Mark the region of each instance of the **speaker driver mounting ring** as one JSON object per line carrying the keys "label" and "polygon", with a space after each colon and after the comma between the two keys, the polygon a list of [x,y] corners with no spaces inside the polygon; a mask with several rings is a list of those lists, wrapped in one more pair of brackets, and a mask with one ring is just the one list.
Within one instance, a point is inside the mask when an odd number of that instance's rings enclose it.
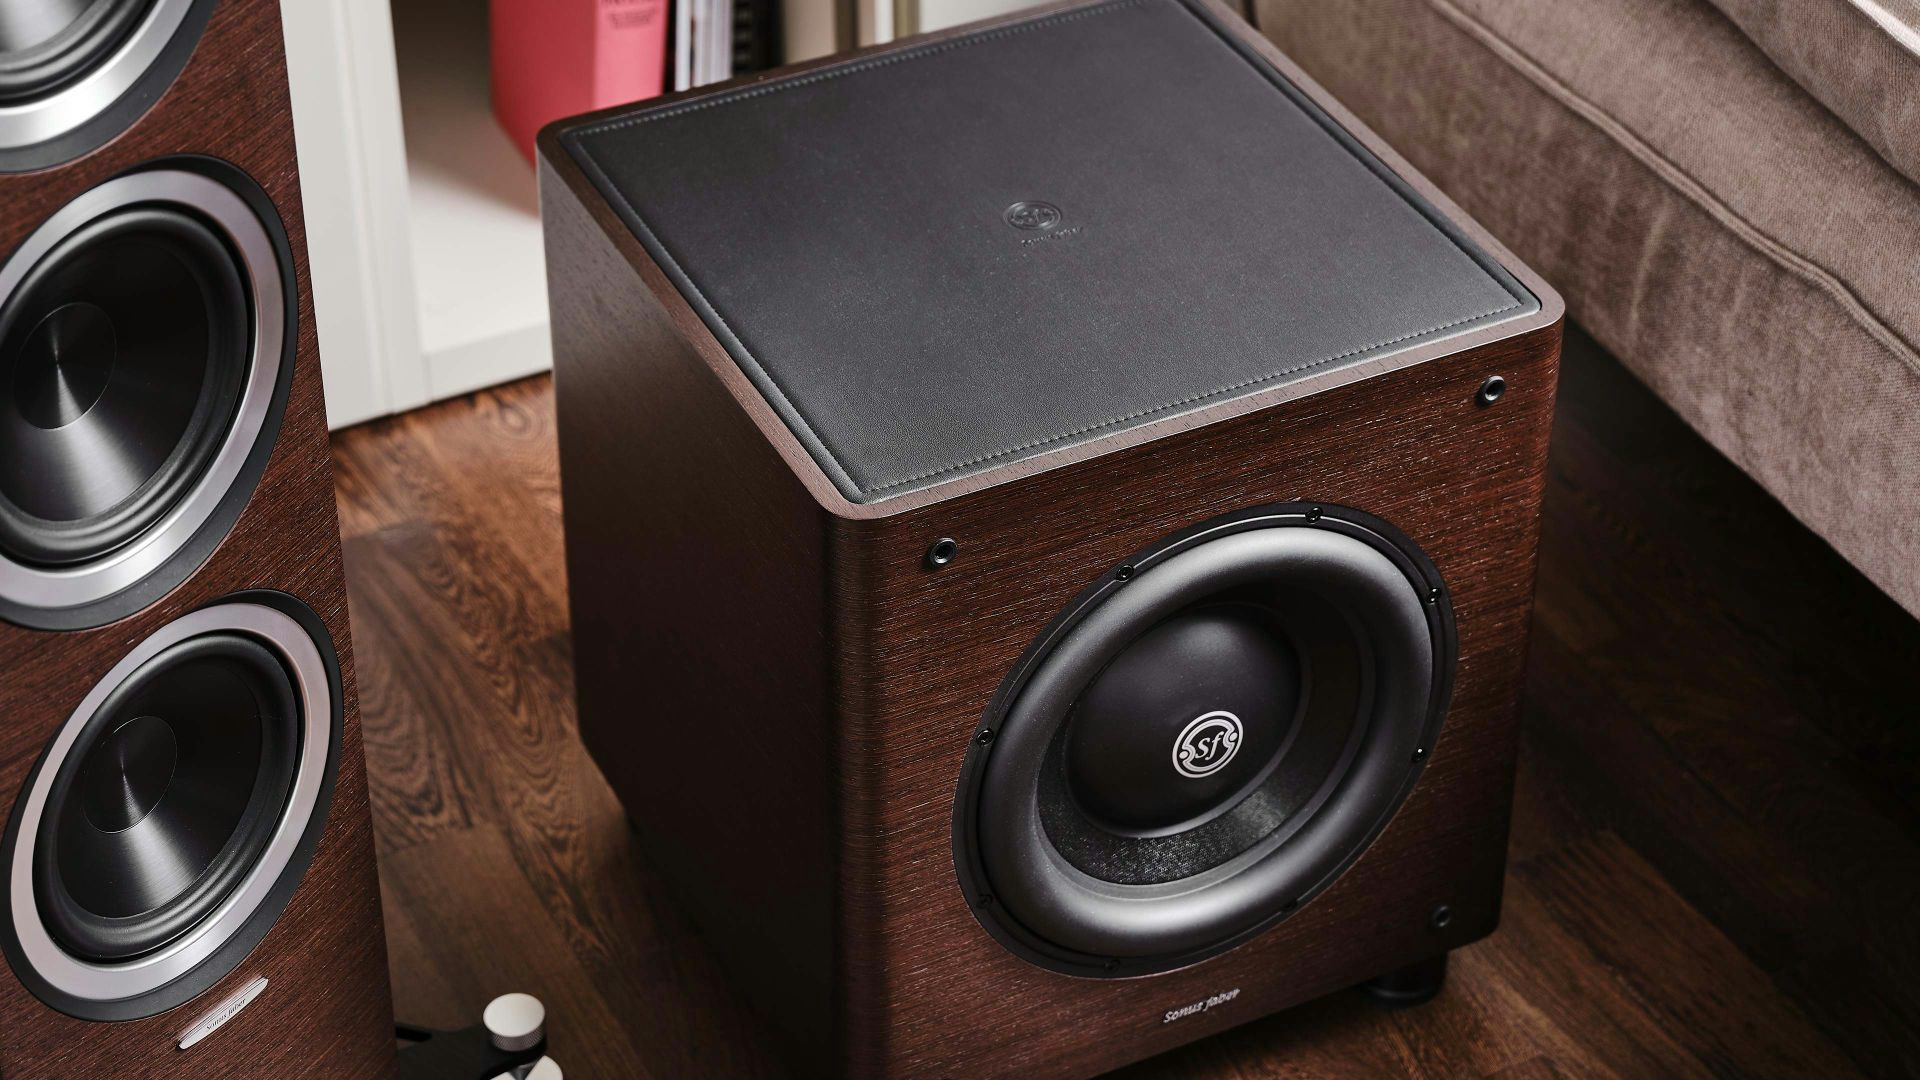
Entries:
{"label": "speaker driver mounting ring", "polygon": [[[209,325],[231,318],[241,357],[230,403],[201,425],[209,445],[188,474],[141,486],[130,499],[165,496],[137,534],[77,561],[51,562],[0,549],[0,616],[25,626],[63,630],[99,625],[137,610],[177,584],[202,562],[236,518],[265,467],[285,404],[295,345],[287,330],[295,316],[291,252],[270,200],[244,172],[211,159],[178,158],[120,176],[88,190],[55,212],[0,267],[0,347],[40,341],[35,326],[13,327],[15,321],[41,322],[35,315],[50,302],[36,293],[43,281],[55,292],[67,287],[46,264],[87,258],[86,238],[101,234],[121,218],[177,218],[175,228],[203,233],[224,274],[238,276],[230,291],[207,291]],[[70,421],[37,437],[55,439],[95,421],[89,412],[46,416],[21,394],[35,383],[18,376],[0,390],[0,405],[22,414],[21,431],[41,420]],[[89,365],[129,384],[120,395],[110,386],[100,403],[132,397],[152,343],[120,341],[132,356]],[[0,370],[34,363],[33,357],[0,354]],[[182,277],[207,278],[201,270],[180,270]],[[118,412],[138,419],[141,410],[128,406]]]}
{"label": "speaker driver mounting ring", "polygon": [[[343,719],[339,667],[324,626],[309,608],[283,593],[240,593],[169,622],[133,647],[85,695],[48,745],[13,809],[0,852],[6,872],[7,905],[0,940],[16,975],[42,1000],[71,1015],[94,1020],[123,1020],[149,1016],[192,999],[238,965],[277,919],[307,867],[329,811]],[[129,939],[123,956],[76,956],[72,933],[58,931],[47,888],[48,860],[39,857],[42,843],[62,843],[69,820],[87,814],[101,833],[130,833],[169,812],[169,799],[177,795],[191,816],[207,793],[157,776],[132,814],[102,822],[84,775],[100,749],[128,729],[150,724],[144,716],[107,731],[118,717],[108,715],[126,687],[150,676],[169,657],[221,639],[244,640],[281,668],[297,715],[262,714],[258,723],[287,733],[285,777],[264,780],[285,785],[253,803],[258,820],[235,822],[235,831],[260,834],[231,866],[215,861],[195,881],[169,881],[180,896],[197,899],[163,938]],[[97,908],[104,890],[94,881],[85,890],[60,890],[53,902]],[[183,774],[198,735],[200,758],[219,751],[188,725],[178,746]],[[170,869],[167,851],[156,865],[129,868],[127,888]],[[138,919],[94,919],[109,932],[138,923]],[[175,693],[182,717],[191,725],[193,700]],[[151,864],[155,852],[145,844],[132,852]],[[177,746],[169,739],[160,747],[170,759]],[[217,895],[196,897],[211,885],[218,885]]]}
{"label": "speaker driver mounting ring", "polygon": [[44,16],[22,40],[13,43],[15,55],[0,54],[0,67],[13,68],[0,85],[0,171],[27,171],[65,163],[103,145],[137,120],[183,68],[210,16],[212,0],[115,0],[94,0],[92,6],[79,10],[68,27],[49,26],[59,15]]}

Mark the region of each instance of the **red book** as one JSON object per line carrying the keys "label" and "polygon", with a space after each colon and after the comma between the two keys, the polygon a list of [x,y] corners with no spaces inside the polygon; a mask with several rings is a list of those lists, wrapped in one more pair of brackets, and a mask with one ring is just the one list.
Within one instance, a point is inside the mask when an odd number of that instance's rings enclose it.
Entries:
{"label": "red book", "polygon": [[491,52],[492,98],[495,115],[521,152],[532,161],[536,133],[546,123],[571,115],[655,96],[663,90],[670,0],[491,0]]}

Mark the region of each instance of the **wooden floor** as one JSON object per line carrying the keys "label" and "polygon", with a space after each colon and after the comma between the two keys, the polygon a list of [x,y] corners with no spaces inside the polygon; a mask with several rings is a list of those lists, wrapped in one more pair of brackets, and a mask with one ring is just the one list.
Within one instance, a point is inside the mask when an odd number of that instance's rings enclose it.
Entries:
{"label": "wooden floor", "polygon": [[[1904,615],[1679,422],[1610,359],[1576,334],[1567,351],[1547,510],[1505,922],[1493,938],[1456,954],[1447,993],[1424,1009],[1382,1014],[1351,993],[1327,999],[1137,1067],[1138,1076],[1915,1075],[1920,1059],[1920,624]],[[528,989],[548,1001],[552,1051],[571,1077],[778,1075],[776,1064],[628,835],[620,808],[575,738],[550,384],[540,378],[341,434],[335,451],[396,1004],[408,1021],[464,1026],[494,993]]]}

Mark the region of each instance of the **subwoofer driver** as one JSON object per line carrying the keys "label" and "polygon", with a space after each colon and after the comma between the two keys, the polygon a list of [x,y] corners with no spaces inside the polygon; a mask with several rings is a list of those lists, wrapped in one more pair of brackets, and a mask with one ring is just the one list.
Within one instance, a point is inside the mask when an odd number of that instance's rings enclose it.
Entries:
{"label": "subwoofer driver", "polygon": [[0,859],[7,875],[7,913],[0,940],[14,973],[44,1002],[71,1015],[97,1021],[147,1017],[192,999],[238,965],[278,918],[310,863],[330,805],[342,714],[339,666],[326,631],[313,611],[282,593],[243,593],[185,615],[143,640],[90,689],[48,745],[12,811]]}
{"label": "subwoofer driver", "polygon": [[1231,948],[1296,911],[1358,858],[1406,798],[1438,736],[1449,698],[1456,649],[1450,600],[1433,565],[1408,538],[1378,518],[1344,507],[1299,502],[1226,516],[1172,537],[1106,573],[1045,631],[1014,668],[988,712],[963,769],[954,827],[956,865],[973,910],[990,933],[1019,955],[1053,970],[1094,977],[1133,976],[1178,968]]}

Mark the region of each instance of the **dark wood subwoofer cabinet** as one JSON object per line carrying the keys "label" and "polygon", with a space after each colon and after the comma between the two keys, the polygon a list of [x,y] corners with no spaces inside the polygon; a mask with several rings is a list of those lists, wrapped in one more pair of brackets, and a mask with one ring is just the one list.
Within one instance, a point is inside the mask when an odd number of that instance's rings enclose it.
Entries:
{"label": "dark wood subwoofer cabinet", "polygon": [[1439,955],[1491,932],[1498,918],[1525,640],[1563,307],[1547,287],[1236,18],[1210,2],[1114,0],[1068,6],[553,126],[540,142],[581,734],[708,939],[807,1068],[863,1074],[1094,1073]]}
{"label": "dark wood subwoofer cabinet", "polygon": [[23,0],[0,90],[0,645],[0,807],[5,811],[5,974],[0,976],[0,1075],[383,1076],[393,1070],[393,1027],[280,17],[275,0],[163,0],[49,5]]}

